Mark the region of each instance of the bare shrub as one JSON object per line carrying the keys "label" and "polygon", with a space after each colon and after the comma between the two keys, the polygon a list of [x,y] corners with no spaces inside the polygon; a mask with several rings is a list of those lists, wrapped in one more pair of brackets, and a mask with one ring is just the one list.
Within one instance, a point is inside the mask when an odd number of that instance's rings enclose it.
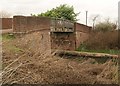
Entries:
{"label": "bare shrub", "polygon": [[87,48],[92,49],[118,49],[119,48],[118,45],[119,47],[118,40],[118,31],[109,31],[105,32],[92,32],[90,38],[86,43]]}
{"label": "bare shrub", "polygon": [[102,32],[110,31],[114,31],[117,27],[117,25],[109,20],[108,18],[107,20],[106,20],[103,22],[101,22],[95,25],[95,29],[93,30],[97,31]]}

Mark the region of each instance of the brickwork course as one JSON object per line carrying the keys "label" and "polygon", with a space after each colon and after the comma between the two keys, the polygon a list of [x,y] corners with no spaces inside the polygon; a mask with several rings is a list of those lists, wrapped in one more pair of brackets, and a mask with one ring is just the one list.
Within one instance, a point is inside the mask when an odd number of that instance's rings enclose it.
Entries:
{"label": "brickwork course", "polygon": [[2,23],[1,25],[3,30],[6,29],[12,29],[12,18],[0,18],[0,19]]}

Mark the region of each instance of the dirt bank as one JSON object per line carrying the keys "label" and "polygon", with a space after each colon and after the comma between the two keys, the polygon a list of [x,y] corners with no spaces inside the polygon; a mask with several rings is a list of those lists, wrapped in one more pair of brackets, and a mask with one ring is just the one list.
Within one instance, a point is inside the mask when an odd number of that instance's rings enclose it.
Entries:
{"label": "dirt bank", "polygon": [[[38,35],[30,34],[21,38],[17,38],[13,40],[8,41],[4,41],[3,46],[3,77],[2,83],[10,83],[29,84],[110,84],[117,83],[117,66],[115,61],[113,60],[115,59],[109,59],[107,60],[103,63],[101,63],[95,59],[91,58],[86,59],[82,57],[76,58],[75,57],[69,58],[65,58],[57,56],[50,55],[46,49],[43,53],[39,53],[39,48],[38,50],[33,48],[31,44],[33,40],[37,42],[33,45],[39,45],[37,41],[39,38],[39,34],[37,38],[36,36]],[[37,51],[33,53],[32,49],[32,48]],[[31,39],[35,36],[36,37],[35,39]],[[31,47],[30,48],[30,49],[27,48]],[[29,41],[29,45],[28,43]]]}

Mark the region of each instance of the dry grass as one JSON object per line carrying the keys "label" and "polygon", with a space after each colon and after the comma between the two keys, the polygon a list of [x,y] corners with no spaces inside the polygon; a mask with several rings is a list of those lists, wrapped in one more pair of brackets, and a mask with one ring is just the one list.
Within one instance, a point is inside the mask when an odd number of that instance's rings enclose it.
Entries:
{"label": "dry grass", "polygon": [[118,31],[109,31],[107,32],[92,32],[90,37],[88,41],[87,40],[87,44],[86,44],[89,49],[119,49],[118,35]]}
{"label": "dry grass", "polygon": [[[106,63],[100,64],[94,59],[83,59],[79,60],[75,59],[71,60],[72,59],[66,59],[61,57],[55,56],[53,56],[56,51],[51,54],[50,55],[49,50],[43,48],[42,53],[40,52],[41,48],[39,48],[40,39],[38,34],[35,33],[29,34],[21,38],[17,38],[8,42],[4,42],[3,47],[3,68],[2,75],[3,75],[1,84],[10,83],[29,84],[108,84],[117,83],[117,78],[116,80],[117,71],[116,73],[117,67],[113,61],[109,60]],[[7,47],[8,45],[15,46],[21,49],[20,50],[19,52],[11,52]],[[37,37],[34,39],[32,38]],[[35,42],[35,46],[34,44]]]}

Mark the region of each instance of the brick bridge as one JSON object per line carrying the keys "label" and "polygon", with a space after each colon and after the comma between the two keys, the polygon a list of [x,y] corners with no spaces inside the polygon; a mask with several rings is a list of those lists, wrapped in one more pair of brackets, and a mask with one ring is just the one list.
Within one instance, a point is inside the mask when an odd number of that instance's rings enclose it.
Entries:
{"label": "brick bridge", "polygon": [[[35,31],[40,32],[39,35],[42,36],[44,42],[48,42],[43,46],[46,47],[50,47],[52,49],[69,50],[73,50],[77,49],[80,45],[82,43],[89,38],[90,33],[91,29],[91,27],[78,23],[66,20],[58,19],[44,17],[40,17],[24,16],[14,16],[13,19],[9,19],[9,21],[6,20],[8,19],[5,19],[3,20],[4,24],[1,26],[6,27],[2,29],[5,29],[10,27],[9,24],[13,26],[11,26],[12,28],[14,33],[24,33],[37,32]],[[5,22],[6,22],[8,23],[5,24]],[[12,21],[12,24],[11,23]]]}

